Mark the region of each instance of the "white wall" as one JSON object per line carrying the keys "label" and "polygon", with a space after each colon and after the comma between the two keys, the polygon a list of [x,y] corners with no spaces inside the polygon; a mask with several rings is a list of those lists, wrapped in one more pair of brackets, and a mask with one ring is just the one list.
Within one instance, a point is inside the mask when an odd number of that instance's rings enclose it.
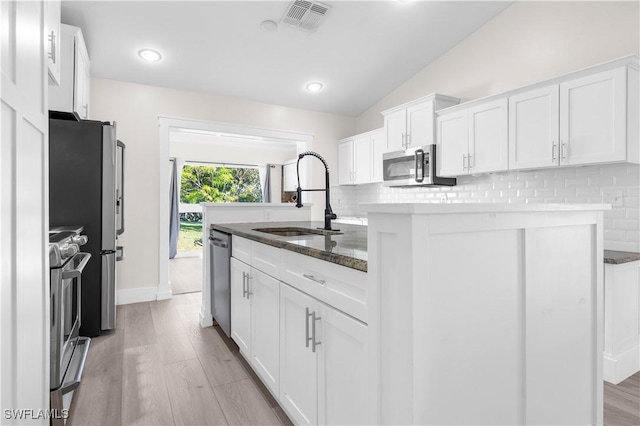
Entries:
{"label": "white wall", "polygon": [[[355,132],[355,118],[347,117],[193,92],[175,90],[97,78],[91,78],[91,119],[116,120],[118,137],[127,144],[125,192],[127,199],[125,214],[126,231],[119,239],[119,244],[125,245],[126,259],[118,264],[118,290],[126,290],[158,286],[159,208],[159,147],[158,116],[231,123],[242,125],[314,134],[313,149],[325,157],[331,166],[337,166],[337,154],[336,141]],[[320,219],[324,203],[322,193],[314,194],[312,217]],[[320,164],[308,163],[314,167],[313,185],[323,185],[324,174]]]}
{"label": "white wall", "polygon": [[624,2],[606,1],[596,2],[562,1],[517,1],[503,12],[374,105],[357,119],[357,131],[362,132],[379,128],[384,124],[380,111],[434,92],[461,98],[463,102],[503,92],[570,72],[615,58],[639,52],[639,1]]}
{"label": "white wall", "polygon": [[[461,98],[463,102],[513,89],[640,51],[640,2],[528,2],[518,1],[380,101],[357,119],[358,133],[383,126],[382,110],[434,92]],[[427,188],[412,189],[386,188],[379,184],[334,188],[332,205],[338,213],[346,216],[359,214],[358,203],[375,202],[441,202],[445,194],[449,202],[563,202],[603,202],[605,193],[615,189],[623,191],[623,205],[605,213],[605,248],[640,251],[640,179],[638,165],[608,165],[465,177],[459,179],[457,187],[449,189]]]}

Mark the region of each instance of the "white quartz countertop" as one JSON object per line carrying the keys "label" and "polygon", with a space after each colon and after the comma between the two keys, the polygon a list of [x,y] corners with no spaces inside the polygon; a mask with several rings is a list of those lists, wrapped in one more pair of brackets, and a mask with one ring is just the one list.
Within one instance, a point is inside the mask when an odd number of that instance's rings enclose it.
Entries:
{"label": "white quartz countertop", "polygon": [[573,204],[569,203],[563,204],[544,203],[522,204],[475,203],[367,203],[359,205],[360,210],[370,213],[416,214],[449,214],[472,213],[528,212],[574,211],[594,211],[611,210],[611,204]]}

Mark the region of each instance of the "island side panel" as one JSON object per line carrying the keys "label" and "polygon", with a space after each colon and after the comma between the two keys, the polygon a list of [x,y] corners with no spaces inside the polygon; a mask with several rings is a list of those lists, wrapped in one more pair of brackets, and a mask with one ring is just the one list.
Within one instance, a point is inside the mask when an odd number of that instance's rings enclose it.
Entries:
{"label": "island side panel", "polygon": [[[523,265],[524,249],[521,229],[483,229],[482,223],[478,221],[475,231],[458,232],[450,230],[443,232],[440,226],[420,228],[419,223],[427,225],[429,216],[416,216],[414,236],[420,235],[421,254],[414,257],[413,301],[414,359],[414,424],[480,424],[503,425],[522,424],[524,418],[522,397],[523,379],[523,342],[522,329]],[[460,220],[460,215],[449,216],[452,225]]]}
{"label": "island side panel", "polygon": [[368,233],[368,282],[370,287],[368,291],[369,320],[368,325],[370,347],[369,356],[371,387],[370,400],[371,424],[413,424],[413,384],[412,353],[413,341],[411,301],[412,296],[411,281],[411,216],[391,214],[375,214],[375,221],[369,222]]}

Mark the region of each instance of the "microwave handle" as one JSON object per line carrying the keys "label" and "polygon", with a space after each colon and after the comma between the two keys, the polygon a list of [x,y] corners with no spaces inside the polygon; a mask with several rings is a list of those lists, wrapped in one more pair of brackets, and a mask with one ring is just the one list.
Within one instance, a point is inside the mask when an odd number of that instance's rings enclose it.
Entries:
{"label": "microwave handle", "polygon": [[423,182],[424,178],[424,151],[421,149],[419,149],[415,151],[415,181],[421,183],[419,182]]}

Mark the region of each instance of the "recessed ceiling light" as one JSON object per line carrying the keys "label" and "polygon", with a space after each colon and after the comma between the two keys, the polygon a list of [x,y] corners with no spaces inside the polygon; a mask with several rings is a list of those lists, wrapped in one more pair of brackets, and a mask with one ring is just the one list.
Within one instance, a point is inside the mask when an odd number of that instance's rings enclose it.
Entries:
{"label": "recessed ceiling light", "polygon": [[306,85],[306,90],[313,93],[313,92],[317,92],[321,90],[323,88],[323,84],[319,82],[311,82]]}
{"label": "recessed ceiling light", "polygon": [[260,25],[261,30],[262,30],[266,32],[271,32],[277,30],[278,26],[278,25],[275,21],[271,20],[264,20]]}
{"label": "recessed ceiling light", "polygon": [[138,56],[143,60],[149,62],[156,62],[160,61],[161,57],[161,55],[158,51],[150,49],[142,49],[138,51]]}

